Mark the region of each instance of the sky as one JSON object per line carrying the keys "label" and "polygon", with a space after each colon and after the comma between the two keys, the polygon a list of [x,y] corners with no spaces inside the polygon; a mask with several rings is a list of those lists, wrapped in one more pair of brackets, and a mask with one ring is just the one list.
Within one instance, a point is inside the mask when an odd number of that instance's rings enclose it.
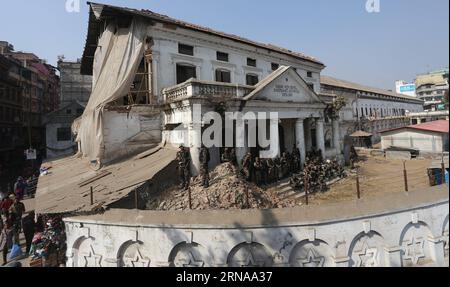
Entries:
{"label": "sky", "polygon": [[[265,43],[270,43],[315,57],[327,65],[322,74],[379,88],[395,89],[395,80],[413,81],[416,75],[449,66],[449,0],[265,0],[96,0],[101,3],[134,8],[147,9],[189,22]],[[64,55],[67,60],[75,60],[81,57],[87,33],[88,17],[88,7],[85,0],[0,0],[0,40],[7,41],[14,45],[16,51],[32,52],[56,66],[57,55]],[[80,1],[80,11],[70,13],[66,11],[66,1]],[[366,8],[366,1],[379,1],[379,10],[369,13]]]}

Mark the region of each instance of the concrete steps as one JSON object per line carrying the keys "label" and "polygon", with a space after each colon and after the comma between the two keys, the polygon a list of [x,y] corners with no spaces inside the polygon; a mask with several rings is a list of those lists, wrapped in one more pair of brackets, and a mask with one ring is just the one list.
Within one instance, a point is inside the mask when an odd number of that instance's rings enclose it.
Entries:
{"label": "concrete steps", "polygon": [[270,188],[272,190],[277,193],[280,199],[283,200],[298,200],[304,197],[306,193],[302,192],[300,193],[292,188],[289,184],[289,179],[284,179]]}

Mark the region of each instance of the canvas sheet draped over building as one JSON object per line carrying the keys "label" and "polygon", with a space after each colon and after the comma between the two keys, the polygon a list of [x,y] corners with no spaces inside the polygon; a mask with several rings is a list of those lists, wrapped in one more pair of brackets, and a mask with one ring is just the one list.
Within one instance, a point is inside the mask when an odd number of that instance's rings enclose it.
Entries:
{"label": "canvas sheet draped over building", "polygon": [[129,28],[117,28],[114,23],[109,24],[99,40],[99,44],[95,54],[93,73],[93,90],[90,98],[79,125],[74,125],[76,129],[74,132],[77,136],[77,142],[81,142],[81,153],[91,161],[98,160],[102,161],[103,153],[103,115],[105,106],[110,103],[126,95],[134,78],[135,74],[143,55],[144,43],[147,32],[147,28],[145,22],[134,17]]}

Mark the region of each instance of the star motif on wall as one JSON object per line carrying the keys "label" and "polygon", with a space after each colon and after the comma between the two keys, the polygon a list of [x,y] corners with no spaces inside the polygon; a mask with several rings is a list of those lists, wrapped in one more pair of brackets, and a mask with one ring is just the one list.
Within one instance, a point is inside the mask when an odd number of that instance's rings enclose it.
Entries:
{"label": "star motif on wall", "polygon": [[95,254],[95,252],[91,244],[89,254],[83,256],[85,260],[85,267],[101,267],[101,263],[102,257],[101,255]]}
{"label": "star motif on wall", "polygon": [[424,244],[425,242],[423,238],[417,238],[413,236],[410,240],[406,242],[405,253],[404,259],[407,260],[411,260],[414,264],[418,264],[419,259],[425,257],[424,248]]}
{"label": "star motif on wall", "polygon": [[251,251],[248,251],[247,258],[242,261],[238,261],[241,262],[241,267],[264,267],[264,261],[260,260],[255,260],[253,255]]}
{"label": "star motif on wall", "polygon": [[299,263],[301,267],[323,267],[325,259],[325,258],[320,256],[318,257],[315,252],[312,248],[310,248],[307,253],[306,257],[302,258],[297,258],[297,260]]}
{"label": "star motif on wall", "polygon": [[184,261],[183,266],[184,267],[202,267],[204,266],[204,262],[200,260],[196,260],[196,259],[192,252],[188,252],[187,257]]}
{"label": "star motif on wall", "polygon": [[356,253],[358,256],[358,261],[356,265],[356,266],[361,267],[374,267],[378,266],[378,259],[377,261],[378,250],[375,246],[375,248],[370,248],[367,243],[368,242],[365,242],[361,251]]}
{"label": "star motif on wall", "polygon": [[150,262],[152,262],[148,259],[143,257],[140,252],[141,251],[137,250],[135,255],[134,258],[129,258],[128,261],[127,266],[132,267],[150,267]]}

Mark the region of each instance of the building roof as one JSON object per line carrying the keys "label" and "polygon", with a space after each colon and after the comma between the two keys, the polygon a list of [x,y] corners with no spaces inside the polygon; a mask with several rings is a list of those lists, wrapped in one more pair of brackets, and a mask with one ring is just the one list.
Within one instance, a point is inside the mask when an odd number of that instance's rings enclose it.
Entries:
{"label": "building roof", "polygon": [[371,93],[377,94],[404,99],[415,101],[422,103],[424,102],[417,98],[401,94],[391,91],[373,87],[371,87],[343,80],[328,76],[321,76],[321,85],[325,85],[338,87],[343,88]]}
{"label": "building roof", "polygon": [[360,130],[350,135],[350,137],[357,138],[371,137],[373,135],[370,133],[368,133],[364,131]]}
{"label": "building roof", "polygon": [[409,126],[392,129],[387,130],[379,132],[382,133],[389,132],[404,129],[410,129],[426,131],[441,133],[449,133],[449,121],[445,120],[439,120],[437,121],[429,122],[421,124],[415,125],[411,125]]}
{"label": "building roof", "polygon": [[447,70],[443,70],[429,73],[429,74],[418,75],[415,82],[417,88],[419,88],[424,85],[446,85],[447,83],[447,79],[443,76],[449,74],[448,68]]}
{"label": "building roof", "polygon": [[141,10],[123,7],[119,7],[110,5],[88,2],[90,6],[90,12],[88,34],[85,49],[83,56],[81,69],[83,74],[91,74],[93,57],[94,55],[101,29],[98,25],[100,21],[106,18],[110,18],[119,17],[124,15],[129,16],[141,16],[152,21],[175,25],[182,28],[196,31],[224,38],[256,47],[283,54],[296,58],[324,66],[324,64],[315,58],[304,54],[270,44],[261,43],[235,35],[226,33],[176,19],[170,17],[162,14],[159,14],[149,10]]}
{"label": "building roof", "polygon": [[[45,163],[42,166],[49,168],[49,174],[39,178],[36,196],[36,212],[43,214],[82,213],[89,213],[94,211],[99,208],[105,208],[127,196],[134,190],[143,185],[148,181],[154,179],[162,171],[174,161],[176,157],[177,149],[170,147],[158,147],[139,156],[122,161],[105,167],[98,171],[91,168],[88,163],[81,159],[76,157],[68,157],[51,162]],[[90,205],[90,187],[93,186],[94,196],[94,205]]]}

